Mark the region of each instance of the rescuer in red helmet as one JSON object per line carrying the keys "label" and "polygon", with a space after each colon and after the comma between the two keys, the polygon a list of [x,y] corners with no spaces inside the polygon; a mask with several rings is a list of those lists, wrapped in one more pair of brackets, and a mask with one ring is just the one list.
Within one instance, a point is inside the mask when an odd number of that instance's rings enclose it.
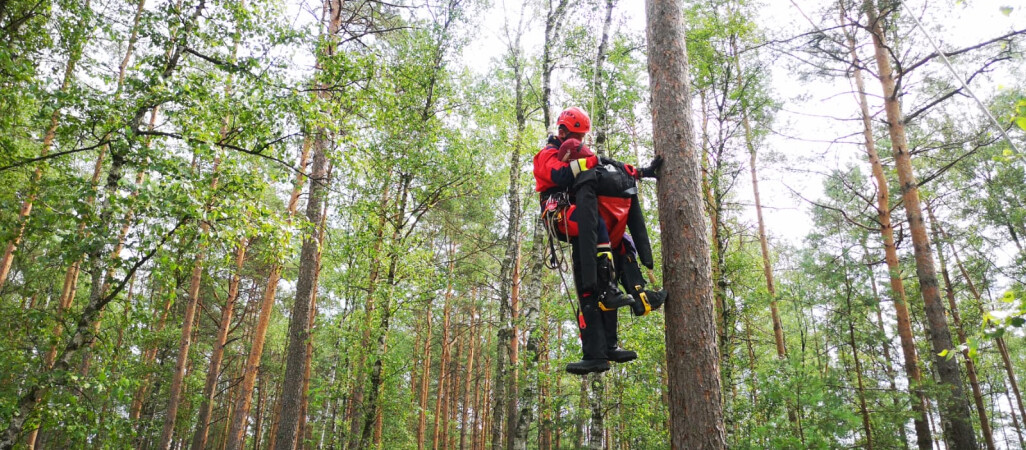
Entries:
{"label": "rescuer in red helmet", "polygon": [[[651,249],[637,197],[636,180],[645,177],[655,177],[661,160],[657,159],[648,167],[637,170],[632,166],[596,157],[582,142],[591,125],[589,116],[581,108],[571,107],[561,113],[557,121],[558,135],[550,137],[545,147],[534,158],[534,172],[537,190],[541,196],[543,220],[557,238],[571,242],[574,281],[580,306],[578,322],[581,332],[583,361],[567,364],[566,371],[577,374],[609,370],[609,361],[626,362],[638,358],[635,352],[618,347],[616,307],[630,306],[635,315],[644,315],[663,304],[666,292],[645,290],[645,282],[638,265],[638,256],[647,267],[653,268]],[[615,285],[618,281],[630,295],[623,294]],[[624,233],[629,227],[635,239]],[[597,253],[595,258],[590,257],[591,248]]]}

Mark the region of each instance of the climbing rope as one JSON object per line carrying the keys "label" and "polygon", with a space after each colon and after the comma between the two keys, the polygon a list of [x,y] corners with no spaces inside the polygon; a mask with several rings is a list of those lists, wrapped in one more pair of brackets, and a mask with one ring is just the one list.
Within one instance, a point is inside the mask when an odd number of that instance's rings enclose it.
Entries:
{"label": "climbing rope", "polygon": [[[546,268],[558,271],[567,302],[576,320],[580,315],[580,310],[572,295],[565,277],[565,272],[572,270],[572,264],[567,264],[566,250],[558,236],[558,226],[559,218],[568,217],[570,206],[567,193],[560,193],[553,199],[557,206],[553,209],[546,208],[543,212],[541,219],[549,241],[549,257],[546,263]],[[569,224],[563,219],[564,227],[562,231],[564,236],[569,236]],[[573,247],[570,245],[571,261],[573,257]]]}

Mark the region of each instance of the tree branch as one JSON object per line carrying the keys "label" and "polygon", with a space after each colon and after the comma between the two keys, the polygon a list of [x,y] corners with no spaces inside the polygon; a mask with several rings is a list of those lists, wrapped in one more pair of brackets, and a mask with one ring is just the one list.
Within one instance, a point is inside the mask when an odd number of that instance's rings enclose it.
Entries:
{"label": "tree branch", "polygon": [[[1021,29],[1009,33],[968,47],[950,52],[944,52],[943,55],[948,57],[960,55],[965,53],[985,47],[1000,41],[1009,41],[1016,36],[1026,34],[1026,29]],[[915,69],[935,58],[941,56],[941,53],[934,52],[909,66],[904,70],[903,74],[912,72]]]}

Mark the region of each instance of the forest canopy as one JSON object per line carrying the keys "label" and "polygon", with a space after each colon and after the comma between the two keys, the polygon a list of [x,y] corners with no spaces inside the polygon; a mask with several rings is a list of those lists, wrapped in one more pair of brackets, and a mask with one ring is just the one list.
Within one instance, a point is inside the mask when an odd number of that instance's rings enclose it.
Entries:
{"label": "forest canopy", "polygon": [[[0,449],[17,448],[461,448],[1026,448],[1026,412],[1019,383],[1026,368],[1026,84],[1026,7],[999,0],[684,1],[528,0],[519,3],[472,0],[0,0],[0,427]],[[591,127],[583,141],[600,156],[652,171],[636,185],[656,264],[641,273],[667,305],[642,316],[620,311],[618,346],[638,352],[636,360],[581,377],[563,369],[582,357],[581,316],[569,244],[555,239],[539,218],[536,155],[558,131],[557,116],[571,105],[588,112]]]}

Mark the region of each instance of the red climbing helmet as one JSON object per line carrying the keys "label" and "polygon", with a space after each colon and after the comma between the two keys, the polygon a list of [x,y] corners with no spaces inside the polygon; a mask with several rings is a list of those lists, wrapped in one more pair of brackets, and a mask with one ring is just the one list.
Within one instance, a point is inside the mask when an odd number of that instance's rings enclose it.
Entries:
{"label": "red climbing helmet", "polygon": [[571,107],[564,110],[559,116],[557,122],[557,126],[565,126],[570,132],[587,133],[590,129],[591,126],[590,119],[586,113],[581,109],[577,107]]}

